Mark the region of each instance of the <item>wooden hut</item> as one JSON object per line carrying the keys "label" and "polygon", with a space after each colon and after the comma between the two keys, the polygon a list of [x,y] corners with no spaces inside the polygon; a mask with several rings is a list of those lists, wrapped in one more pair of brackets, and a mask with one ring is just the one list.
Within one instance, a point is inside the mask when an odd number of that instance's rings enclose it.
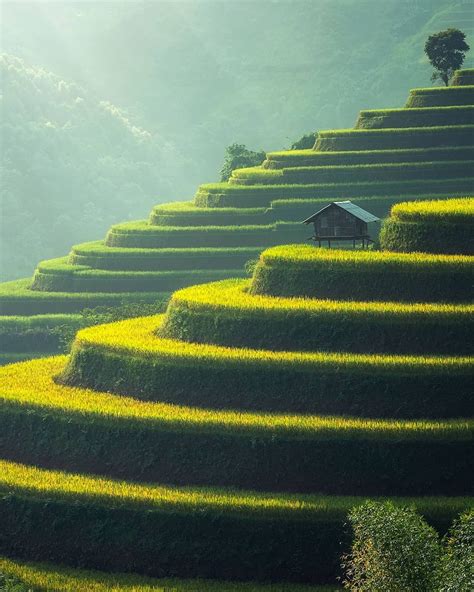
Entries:
{"label": "wooden hut", "polygon": [[370,237],[368,230],[368,223],[379,221],[379,218],[370,213],[349,201],[342,201],[329,204],[302,222],[307,225],[313,223],[315,236],[309,237],[321,246],[322,241],[327,241],[330,248],[332,240],[334,242],[345,241],[352,241],[354,247],[357,241],[361,241],[363,247],[374,241]]}

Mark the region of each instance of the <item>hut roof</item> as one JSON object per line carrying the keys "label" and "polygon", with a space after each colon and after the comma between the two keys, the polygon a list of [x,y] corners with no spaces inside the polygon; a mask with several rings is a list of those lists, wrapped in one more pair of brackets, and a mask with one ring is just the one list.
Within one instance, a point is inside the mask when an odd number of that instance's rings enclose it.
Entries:
{"label": "hut roof", "polygon": [[380,219],[348,200],[346,201],[333,202],[320,210],[307,219],[303,221],[304,224],[308,224],[312,222],[323,212],[332,206],[336,206],[343,209],[349,213],[353,216],[367,223],[377,221]]}

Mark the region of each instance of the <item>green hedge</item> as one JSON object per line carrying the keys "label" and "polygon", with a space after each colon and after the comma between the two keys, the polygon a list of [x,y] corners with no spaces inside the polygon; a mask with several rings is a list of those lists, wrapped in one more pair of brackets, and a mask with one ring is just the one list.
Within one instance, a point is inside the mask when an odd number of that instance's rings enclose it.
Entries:
{"label": "green hedge", "polygon": [[145,249],[132,248],[108,247],[99,242],[74,246],[68,259],[69,263],[75,265],[85,265],[98,269],[109,270],[152,271],[159,271],[205,269],[242,269],[247,261],[256,258],[262,249],[258,247],[217,248]]}
{"label": "green hedge", "polygon": [[250,185],[262,183],[269,184],[327,183],[370,182],[380,181],[384,182],[412,180],[428,178],[434,180],[452,178],[461,178],[474,169],[474,161],[442,161],[438,162],[401,163],[389,164],[372,164],[349,166],[345,165],[341,166],[307,167],[302,166],[277,170],[259,169],[241,169],[234,172],[236,176],[230,179],[230,185]]}
{"label": "green hedge", "polygon": [[474,105],[474,86],[470,87],[462,87],[452,86],[450,87],[424,88],[411,89],[406,108],[465,105]]}
{"label": "green hedge", "polygon": [[323,131],[319,133],[315,148],[322,151],[330,151],[394,149],[415,148],[430,148],[448,146],[472,146],[473,140],[474,126],[469,125],[461,126],[445,126],[396,129],[356,129]]}
{"label": "green hedge", "polygon": [[440,194],[473,193],[473,179],[469,177],[455,179],[425,179],[391,182],[380,182],[319,184],[275,185],[264,185],[242,186],[221,183],[201,185],[195,197],[196,203],[207,207],[221,207],[225,206],[246,207],[250,204],[262,206],[269,206],[272,201],[282,199],[306,199],[315,198],[332,200],[343,198],[353,200],[375,196],[389,196],[404,194]]}
{"label": "green hedge", "polygon": [[263,349],[302,351],[342,351],[364,353],[392,353],[464,355],[474,354],[474,344],[471,338],[474,331],[474,321],[472,307],[459,306],[455,307],[438,306],[426,307],[385,305],[379,302],[374,305],[342,302],[277,300],[270,298],[252,296],[245,291],[250,282],[243,280],[229,280],[218,283],[192,287],[176,292],[171,299],[160,334],[187,341]]}
{"label": "green hedge", "polygon": [[390,163],[407,163],[431,161],[464,160],[471,160],[474,156],[474,146],[456,146],[454,147],[401,149],[395,150],[368,150],[333,152],[326,152],[310,150],[298,151],[290,151],[269,153],[263,167],[269,169],[281,169],[286,167],[307,166],[360,165]]}
{"label": "green hedge", "polygon": [[452,86],[474,85],[474,69],[464,69],[456,71],[451,83]]}
{"label": "green hedge", "polygon": [[129,303],[137,303],[141,302],[152,303],[169,298],[169,293],[157,292],[146,293],[142,292],[136,293],[79,293],[57,292],[43,292],[30,289],[32,279],[23,279],[0,284],[0,315],[36,315],[49,314],[76,313],[86,308],[94,308],[100,306],[114,307]]}
{"label": "green hedge", "polygon": [[350,300],[373,300],[423,302],[472,302],[472,286],[474,282],[474,266],[467,258],[441,255],[418,256],[375,252],[326,250],[307,245],[295,245],[286,247],[276,247],[263,252],[256,270],[252,289],[253,293],[277,296],[298,296]]}
{"label": "green hedge", "polygon": [[[302,584],[286,583],[261,584],[245,582],[236,582],[217,580],[204,580],[168,578],[151,578],[134,574],[111,573],[69,568],[49,563],[42,563],[13,560],[0,557],[0,587],[3,582],[2,576],[8,583],[12,582],[16,584],[16,588],[8,588],[9,592],[38,592],[46,590],[50,592],[87,592],[91,590],[95,592],[175,592],[336,592],[342,588],[332,586],[315,586]],[[25,588],[18,588],[21,584]]]}
{"label": "green hedge", "polygon": [[474,124],[474,105],[459,106],[398,109],[376,110],[367,110],[361,111],[355,126],[356,129],[404,128],[445,126],[460,125],[470,125]]}
{"label": "green hedge", "polygon": [[[25,393],[25,383],[19,393],[5,399],[0,408],[0,439],[4,456],[16,461],[86,473],[100,474],[149,483],[155,482],[182,485],[232,487],[275,492],[314,492],[346,495],[356,491],[360,495],[469,495],[473,488],[466,476],[474,470],[474,460],[471,454],[472,431],[466,422],[411,422],[405,428],[403,421],[391,422],[387,429],[382,421],[374,422],[341,418],[337,421],[328,419],[325,426],[310,427],[312,417],[267,415],[259,414],[252,419],[248,414],[229,412],[209,412],[180,407],[143,403],[104,393],[59,387],[62,391],[51,400],[40,401],[32,390],[43,377],[41,370],[17,375],[27,380],[30,391]],[[49,368],[50,378],[62,368],[56,358],[27,362],[31,369]],[[0,370],[2,379],[13,367],[7,366]]]}

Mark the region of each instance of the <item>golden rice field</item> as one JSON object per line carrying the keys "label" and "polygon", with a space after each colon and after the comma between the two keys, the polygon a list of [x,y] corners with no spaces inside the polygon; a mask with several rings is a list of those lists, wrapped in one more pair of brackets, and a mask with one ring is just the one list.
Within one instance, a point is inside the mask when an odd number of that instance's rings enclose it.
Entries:
{"label": "golden rice field", "polygon": [[36,590],[51,592],[332,592],[340,589],[333,586],[313,586],[301,584],[272,584],[240,583],[206,580],[185,580],[173,578],[153,578],[142,576],[119,574],[111,574],[104,572],[73,569],[45,563],[25,562],[0,557],[0,574],[16,579],[23,584]]}
{"label": "golden rice field", "polygon": [[54,357],[25,362],[0,368],[0,379],[1,383],[0,400],[6,405],[16,405],[27,408],[40,408],[82,416],[95,416],[115,420],[139,422],[145,427],[153,428],[173,426],[183,429],[230,432],[284,434],[297,438],[341,437],[345,434],[352,437],[372,438],[394,437],[415,438],[471,440],[474,420],[464,419],[410,421],[406,420],[383,420],[288,414],[243,412],[222,410],[217,411],[155,402],[142,401],[132,397],[120,396],[105,392],[99,392],[84,388],[60,385],[55,382],[54,376],[62,371],[67,357]]}
{"label": "golden rice field", "polygon": [[394,205],[391,209],[391,217],[397,220],[414,222],[418,221],[447,222],[467,222],[474,218],[474,197],[461,198],[444,200],[434,200],[403,202]]}

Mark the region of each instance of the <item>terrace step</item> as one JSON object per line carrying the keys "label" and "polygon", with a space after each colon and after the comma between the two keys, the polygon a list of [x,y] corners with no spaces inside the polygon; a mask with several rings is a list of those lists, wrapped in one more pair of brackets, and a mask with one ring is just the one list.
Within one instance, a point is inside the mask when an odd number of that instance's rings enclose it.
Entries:
{"label": "terrace step", "polygon": [[96,269],[83,266],[68,264],[67,257],[41,262],[36,269],[31,288],[34,291],[75,293],[80,292],[84,293],[149,292],[170,292],[196,281],[212,281],[229,277],[242,277],[246,275],[245,269],[207,269],[160,271],[123,271]]}
{"label": "terrace step", "polygon": [[[271,342],[263,349],[248,349],[187,342],[160,336],[165,327],[163,318],[158,316],[84,329],[78,333],[73,353],[61,379],[67,384],[105,390],[111,375],[117,383],[115,392],[140,398],[210,408],[242,409],[289,412],[339,414],[379,417],[460,417],[471,399],[470,381],[473,377],[472,359],[466,357],[444,356],[409,356],[386,354],[352,354],[328,352],[273,351]],[[192,388],[199,383],[199,389]]]}
{"label": "terrace step", "polygon": [[474,105],[464,105],[460,106],[391,109],[381,110],[361,110],[355,125],[356,129],[408,128],[421,127],[468,125],[474,124]]}
{"label": "terrace step", "polygon": [[188,287],[174,293],[168,307],[160,335],[175,339],[197,343],[208,343],[229,346],[291,351],[335,351],[369,353],[474,355],[474,344],[470,338],[474,330],[474,305],[416,304],[404,304],[388,302],[363,302],[293,298],[279,298],[250,294],[249,289],[251,285],[250,280],[227,280],[217,283]]}
{"label": "terrace step", "polygon": [[268,169],[279,169],[298,166],[319,166],[385,164],[424,162],[460,160],[473,160],[474,146],[403,149],[395,150],[368,150],[333,152],[322,152],[314,150],[298,150],[267,153],[267,157],[262,166]]}
{"label": "terrace step", "polygon": [[[234,487],[253,490],[255,499],[269,492],[325,493],[333,495],[346,495],[357,491],[359,495],[472,495],[472,484],[464,477],[474,469],[474,460],[469,453],[473,432],[473,421],[459,419],[414,420],[323,416],[291,414],[251,412],[240,409],[212,410],[166,403],[147,402],[102,391],[58,384],[57,374],[64,368],[65,357],[36,360],[0,368],[2,383],[0,415],[3,458],[43,467],[151,483],[173,484],[177,486]],[[35,487],[47,487],[45,482],[39,481]],[[0,470],[0,483],[6,474]],[[137,394],[132,387],[127,393]]]}
{"label": "terrace step", "polygon": [[247,261],[257,258],[262,249],[258,247],[210,248],[162,248],[158,249],[134,248],[123,248],[107,247],[102,240],[74,246],[68,258],[68,263],[72,265],[86,265],[95,269],[111,270],[148,271],[171,271],[207,269],[242,269]]}
{"label": "terrace step", "polygon": [[[110,571],[133,571],[159,577],[169,576],[272,581],[323,582],[334,581],[339,568],[337,556],[348,541],[344,531],[345,515],[350,508],[363,502],[362,498],[289,495],[263,495],[252,492],[187,489],[137,484],[36,468],[9,462],[1,462],[0,488],[5,494],[0,499],[0,508],[5,511],[2,529],[5,534],[4,555],[8,550],[9,535],[20,545],[22,554],[41,559],[55,560]],[[443,532],[456,511],[464,507],[466,499],[413,498],[394,500],[396,504],[412,504],[435,526]],[[105,536],[89,537],[99,526]],[[41,537],[33,536],[35,528],[41,530]],[[29,520],[23,519],[27,511]]]}

